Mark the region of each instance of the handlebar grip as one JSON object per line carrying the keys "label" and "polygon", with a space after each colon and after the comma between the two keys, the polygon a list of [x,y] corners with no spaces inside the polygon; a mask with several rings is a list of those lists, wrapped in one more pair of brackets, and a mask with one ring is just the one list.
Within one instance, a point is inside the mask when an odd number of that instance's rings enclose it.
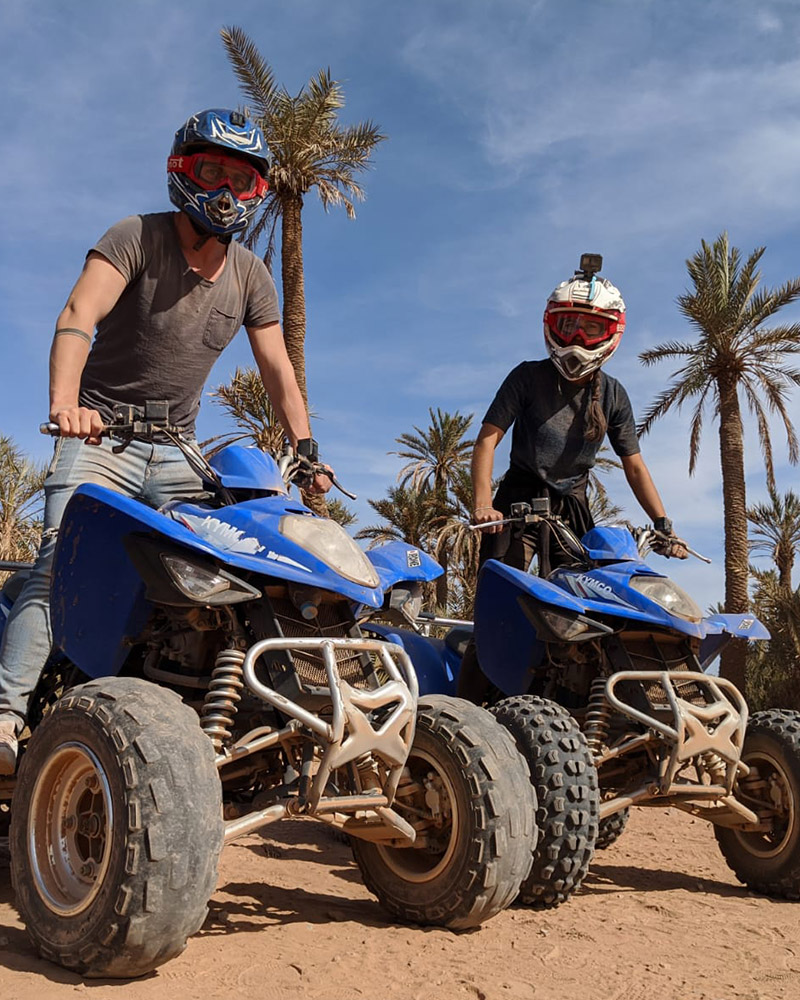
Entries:
{"label": "handlebar grip", "polygon": [[[48,422],[39,424],[39,430],[40,434],[56,437],[60,437],[60,428],[58,424],[53,422]],[[108,426],[104,424],[100,436],[106,436],[108,432]]]}

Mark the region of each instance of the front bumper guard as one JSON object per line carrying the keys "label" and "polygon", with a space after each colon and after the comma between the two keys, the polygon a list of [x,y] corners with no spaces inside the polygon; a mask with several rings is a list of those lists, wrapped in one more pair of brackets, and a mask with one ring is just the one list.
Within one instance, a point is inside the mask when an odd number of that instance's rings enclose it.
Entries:
{"label": "front bumper guard", "polygon": [[[226,823],[226,842],[285,816],[303,813],[331,822],[335,812],[350,815],[366,812],[377,817],[373,829],[363,831],[371,839],[396,840],[410,845],[415,839],[415,829],[390,808],[414,739],[418,690],[417,678],[408,654],[397,644],[366,638],[275,638],[258,641],[246,652],[241,671],[248,690],[291,720],[282,730],[253,730],[216,758],[220,769],[235,760],[293,739],[304,727],[312,732],[324,748],[321,760],[302,799],[292,796],[258,811]],[[255,665],[264,654],[298,650],[319,650],[324,663],[331,699],[330,721],[302,707],[259,680]],[[371,789],[361,795],[325,796],[325,790],[333,772],[347,763],[373,758],[378,756],[389,771],[381,789]],[[336,650],[377,655],[390,680],[373,690],[357,689],[341,678],[336,661]],[[376,725],[369,716],[382,708],[389,710]],[[353,829],[364,827],[364,822],[353,825]]]}
{"label": "front bumper guard", "polygon": [[[611,708],[643,725],[647,731],[601,753],[596,760],[598,766],[625,753],[657,742],[668,748],[669,754],[660,758],[657,779],[600,804],[601,820],[632,804],[673,805],[722,825],[740,825],[758,822],[757,815],[734,797],[733,788],[737,776],[748,772],[741,758],[748,717],[746,701],[735,685],[725,679],[691,671],[621,671],[609,676],[605,688],[605,698]],[[650,688],[648,699],[653,705],[653,695],[659,691],[659,713],[641,711],[619,692],[620,685],[630,682]],[[711,783],[690,780],[678,774],[692,761],[702,761],[715,775]],[[703,704],[688,700],[683,694],[692,686],[703,693]],[[700,799],[715,805],[698,805],[690,801]]]}

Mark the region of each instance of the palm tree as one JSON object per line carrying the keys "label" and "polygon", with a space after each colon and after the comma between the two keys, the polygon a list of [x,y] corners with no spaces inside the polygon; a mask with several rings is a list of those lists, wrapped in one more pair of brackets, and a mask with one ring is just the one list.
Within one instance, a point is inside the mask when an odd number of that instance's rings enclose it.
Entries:
{"label": "palm tree", "polygon": [[[609,524],[617,521],[623,513],[623,508],[615,503],[611,498],[604,484],[596,472],[590,470],[587,490],[590,512],[596,524]],[[603,473],[622,469],[621,462],[615,458],[608,457],[608,445],[602,443],[594,466]]]}
{"label": "palm tree", "polygon": [[481,533],[470,529],[471,514],[474,507],[474,496],[472,478],[468,467],[461,465],[454,468],[451,480],[451,500],[448,511],[437,532],[433,555],[449,570],[448,590],[445,605],[448,611],[458,617],[472,617],[476,589]]}
{"label": "palm tree", "polygon": [[468,463],[474,441],[463,439],[474,417],[461,415],[458,411],[452,414],[437,408],[436,413],[429,407],[430,425],[425,431],[414,425],[415,434],[403,433],[395,440],[407,450],[389,453],[410,460],[398,474],[398,480],[402,486],[410,486],[415,489],[435,489],[447,491],[456,470]]}
{"label": "palm tree", "polygon": [[747,509],[747,516],[753,528],[751,543],[751,550],[755,552],[765,552],[772,557],[778,571],[778,581],[781,587],[791,589],[792,575],[795,553],[800,546],[800,497],[790,489],[782,498],[774,489],[770,489],[770,504],[761,503]]}
{"label": "palm tree", "polygon": [[590,512],[593,520],[597,525],[606,525],[618,523],[623,513],[623,508],[614,502],[604,487],[597,488],[598,480],[590,480],[587,492]]}
{"label": "palm tree", "polygon": [[751,643],[748,649],[747,699],[753,710],[777,707],[800,710],[800,588],[794,590],[781,584],[774,570],[762,572],[754,569],[753,574],[756,584],[753,600],[754,611],[772,634],[768,642]]}
{"label": "palm tree", "polygon": [[441,516],[440,512],[441,500],[430,491],[418,491],[400,486],[389,488],[388,497],[381,500],[368,500],[369,504],[387,524],[367,526],[355,534],[356,539],[369,539],[374,544],[369,547],[393,540],[401,540],[420,548],[427,548],[435,531],[437,521]]}
{"label": "palm tree", "polygon": [[277,417],[264,387],[259,373],[252,367],[242,369],[237,367],[229,383],[223,383],[209,393],[210,397],[221,405],[233,419],[240,430],[216,436],[201,444],[204,449],[211,446],[212,453],[233,442],[248,438],[261,450],[277,456],[281,452],[285,438],[285,432]]}
{"label": "palm tree", "polygon": [[[452,414],[438,409],[429,408],[430,424],[425,431],[414,425],[414,434],[403,433],[396,440],[405,450],[392,453],[409,460],[397,476],[401,486],[432,494],[440,502],[435,516],[442,525],[450,515],[452,506],[451,487],[460,471],[466,468],[474,441],[463,439],[473,420],[472,415],[464,416],[457,411]],[[443,609],[447,608],[449,597],[449,552],[447,546],[441,546],[437,555],[445,571],[436,584],[438,605]]]}
{"label": "palm tree", "polygon": [[[739,249],[730,246],[725,232],[710,245],[702,240],[701,248],[686,264],[694,288],[677,298],[679,308],[699,336],[695,342],[669,342],[643,352],[639,358],[648,366],[667,359],[684,362],[673,374],[671,384],[655,398],[645,415],[639,432],[647,432],[657,418],[690,400],[694,403],[690,427],[689,472],[694,473],[698,457],[706,403],[711,402],[713,416],[718,417],[723,496],[725,541],[725,608],[730,613],[744,613],[748,607],[748,551],[743,429],[740,392],[757,423],[769,487],[774,489],[774,475],[768,413],[777,413],[784,423],[791,462],[798,462],[798,440],[787,409],[789,391],[800,384],[800,371],[787,365],[800,351],[800,324],[766,327],[766,322],[785,306],[800,298],[800,278],[792,279],[779,288],[758,290],[761,276],[757,266],[766,248],[757,248],[743,263]],[[745,669],[744,642],[731,643],[723,653],[722,673],[736,683],[743,686]]]}
{"label": "palm tree", "polygon": [[269,145],[271,155],[270,188],[262,213],[246,239],[249,246],[255,246],[262,235],[267,234],[266,260],[269,266],[274,248],[277,223],[281,220],[281,266],[283,297],[283,334],[302,394],[307,401],[304,348],[306,331],[302,229],[302,212],[305,195],[315,187],[326,212],[332,206],[343,206],[349,218],[355,218],[354,200],[363,200],[364,192],[354,176],[369,167],[374,147],[386,138],[370,120],[351,126],[341,126],[336,118],[345,101],[341,85],[330,77],[330,70],[320,70],[296,96],[276,84],[273,71],[245,32],[237,27],[222,28],[221,36],[234,72]]}
{"label": "palm tree", "polygon": [[43,487],[46,470],[45,466],[39,466],[27,460],[10,437],[0,434],[0,559],[12,561],[26,561],[34,558],[39,544],[43,503]]}
{"label": "palm tree", "polygon": [[344,503],[338,499],[327,500],[327,516],[345,529],[356,523],[357,517],[355,513]]}

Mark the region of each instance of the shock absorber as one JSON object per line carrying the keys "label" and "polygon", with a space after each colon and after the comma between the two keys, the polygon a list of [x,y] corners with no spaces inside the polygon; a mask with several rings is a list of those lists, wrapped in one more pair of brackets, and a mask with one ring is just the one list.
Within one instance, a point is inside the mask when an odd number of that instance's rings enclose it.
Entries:
{"label": "shock absorber", "polygon": [[208,691],[204,700],[200,718],[200,725],[213,742],[215,749],[219,750],[223,741],[229,736],[244,684],[242,677],[242,667],[245,657],[244,651],[232,648],[223,649],[217,656]]}
{"label": "shock absorber", "polygon": [[584,734],[591,752],[595,758],[601,754],[608,737],[611,710],[605,696],[606,680],[602,677],[598,677],[592,682],[584,727]]}
{"label": "shock absorber", "polygon": [[709,750],[699,755],[702,766],[709,775],[713,783],[725,786],[727,783],[727,767],[725,762],[716,752]]}

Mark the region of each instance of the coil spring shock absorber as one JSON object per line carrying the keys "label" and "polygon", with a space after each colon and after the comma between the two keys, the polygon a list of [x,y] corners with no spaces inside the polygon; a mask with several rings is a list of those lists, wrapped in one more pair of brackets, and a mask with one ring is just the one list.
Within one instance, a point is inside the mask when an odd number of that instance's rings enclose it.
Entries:
{"label": "coil spring shock absorber", "polygon": [[223,741],[230,736],[230,732],[244,685],[242,678],[242,666],[246,653],[237,649],[229,648],[223,650],[217,655],[209,686],[201,712],[200,725],[210,738],[218,751]]}
{"label": "coil spring shock absorber", "polygon": [[727,768],[724,760],[715,752],[710,750],[700,754],[700,761],[714,783],[721,785],[726,785],[727,779]]}
{"label": "coil spring shock absorber", "polygon": [[584,732],[590,751],[595,758],[601,754],[608,735],[611,710],[605,696],[606,680],[602,677],[598,677],[592,682],[586,716],[584,727]]}

